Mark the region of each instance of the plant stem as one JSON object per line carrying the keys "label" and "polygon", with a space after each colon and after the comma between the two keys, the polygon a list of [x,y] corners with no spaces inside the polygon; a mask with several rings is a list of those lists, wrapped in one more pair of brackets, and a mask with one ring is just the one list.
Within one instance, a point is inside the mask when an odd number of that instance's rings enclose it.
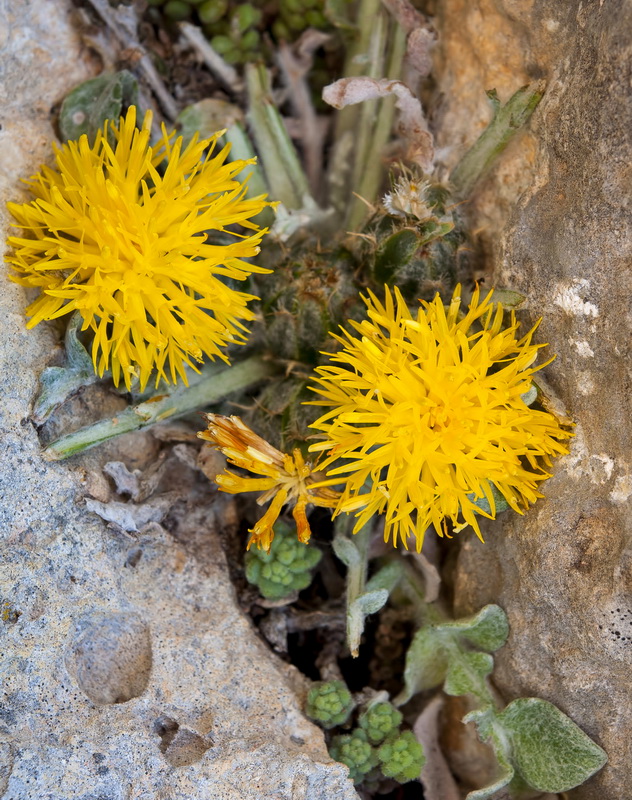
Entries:
{"label": "plant stem", "polygon": [[523,87],[516,92],[505,105],[501,107],[494,93],[488,93],[495,108],[495,113],[491,122],[475,143],[457,165],[450,175],[450,180],[454,187],[455,196],[463,198],[468,197],[476,183],[486,172],[522,126],[526,123],[544,95],[544,82],[538,82]]}
{"label": "plant stem", "polygon": [[271,199],[280,201],[288,209],[299,209],[306,205],[306,198],[311,199],[308,182],[293,144],[270,94],[270,81],[267,69],[263,66],[248,64],[245,71],[249,105],[248,117],[269,187]]}
{"label": "plant stem", "polygon": [[[364,154],[357,153],[352,188],[359,196],[351,199],[347,219],[347,228],[352,231],[358,230],[368,213],[367,205],[361,198],[372,203],[375,199],[383,178],[382,159],[384,148],[391,134],[395,112],[395,98],[387,98],[376,101],[365,101],[362,105],[363,113],[360,124],[361,131],[368,130],[369,136]],[[385,41],[392,40],[386,75],[390,79],[400,79],[403,59],[406,49],[406,35],[399,24],[384,19],[384,29],[392,34]],[[375,39],[379,56],[371,63],[382,65],[386,42],[379,44],[378,30],[376,28]],[[382,78],[373,67],[369,73],[370,77]]]}
{"label": "plant stem", "polygon": [[142,429],[168,418],[175,419],[218,402],[231,393],[251,387],[276,372],[274,365],[257,357],[252,357],[232,366],[209,364],[188,387],[177,386],[168,393],[160,394],[129,407],[115,417],[99,421],[60,438],[48,446],[43,453],[43,458],[50,461],[61,460],[126,433]]}

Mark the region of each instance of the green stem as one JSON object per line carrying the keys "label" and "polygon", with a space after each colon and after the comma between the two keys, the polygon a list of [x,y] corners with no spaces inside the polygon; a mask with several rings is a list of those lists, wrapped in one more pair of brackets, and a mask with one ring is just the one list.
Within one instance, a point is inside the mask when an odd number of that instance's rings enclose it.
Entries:
{"label": "green stem", "polygon": [[43,458],[50,461],[61,460],[126,433],[143,429],[168,418],[174,419],[216,403],[233,392],[246,389],[258,383],[275,372],[274,365],[257,357],[252,357],[232,366],[212,364],[205,367],[188,387],[176,386],[168,393],[160,394],[128,408],[115,417],[94,423],[62,437],[49,445],[43,452]]}
{"label": "green stem", "polygon": [[[368,208],[365,201],[374,202],[383,179],[383,170],[382,166],[383,152],[391,134],[395,112],[395,98],[386,98],[381,100],[364,102],[360,128],[361,132],[367,131],[368,138],[364,152],[356,151],[356,160],[352,188],[359,196],[351,198],[347,220],[347,229],[353,231],[358,230],[368,214]],[[406,36],[404,30],[396,23],[389,24],[388,20],[384,18],[384,29],[392,35],[387,36],[386,41],[392,40],[391,49],[385,76],[392,80],[399,79],[406,48]],[[385,41],[380,44],[378,26],[375,27],[376,57],[371,63],[381,67],[384,59]],[[377,73],[373,67],[369,73],[370,77],[380,78],[384,76]]]}
{"label": "green stem", "polygon": [[492,121],[451,173],[450,180],[454,187],[455,196],[463,198],[468,197],[476,183],[486,172],[522,126],[526,123],[544,95],[544,82],[525,86],[518,90],[502,108],[499,104],[495,92],[487,92],[496,109]]}
{"label": "green stem", "polygon": [[[351,105],[339,111],[336,117],[334,142],[329,173],[330,189],[330,201],[337,210],[344,213],[354,188],[351,184],[350,166],[355,160],[354,155],[362,110],[361,105]],[[361,0],[356,13],[357,29],[356,37],[348,47],[343,73],[344,78],[366,74],[370,68],[369,53],[373,36],[376,16],[382,14],[381,0]]]}
{"label": "green stem", "polygon": [[245,70],[249,109],[248,116],[270,191],[271,199],[281,201],[287,209],[302,209],[311,198],[307,178],[303,170],[297,153],[271,96],[269,75],[265,66],[248,64]]}

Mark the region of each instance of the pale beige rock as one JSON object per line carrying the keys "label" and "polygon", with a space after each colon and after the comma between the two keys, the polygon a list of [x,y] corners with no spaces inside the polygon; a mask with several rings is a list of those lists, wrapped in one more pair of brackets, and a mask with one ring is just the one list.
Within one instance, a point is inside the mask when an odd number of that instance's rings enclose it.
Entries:
{"label": "pale beige rock", "polygon": [[[217,531],[231,514],[209,505],[182,520],[176,539],[155,523],[136,535],[113,530],[85,508],[82,483],[107,503],[108,486],[93,476],[105,461],[123,460],[131,471],[143,468],[153,452],[146,435],[68,463],[43,463],[40,444],[28,417],[39,374],[56,350],[58,338],[54,328],[43,323],[32,331],[25,330],[25,291],[8,281],[6,270],[1,279],[0,373],[3,377],[0,416],[0,525],[2,565],[0,595],[10,611],[1,622],[0,793],[8,800],[66,800],[102,797],[111,800],[351,800],[357,796],[343,766],[329,761],[321,732],[300,713],[306,685],[297,672],[272,656],[237,605]],[[2,69],[2,128],[0,132],[0,186],[3,200],[20,199],[19,178],[33,174],[51,154],[50,108],[79,82],[92,76],[91,64],[70,24],[71,0],[0,0],[0,58]],[[1,229],[5,234],[8,221],[3,203],[0,207]]]}
{"label": "pale beige rock", "polygon": [[457,570],[457,613],[469,612],[496,601],[508,612],[511,629],[509,643],[498,653],[495,681],[507,700],[533,694],[555,703],[607,751],[610,762],[597,776],[568,795],[579,800],[617,800],[632,796],[632,529],[631,522],[630,309],[632,111],[629,68],[632,57],[632,22],[629,5],[606,2],[585,3],[550,0],[454,0],[441,5],[439,81],[443,99],[443,123],[436,139],[451,160],[472,137],[471,120],[483,122],[487,113],[483,89],[497,88],[503,100],[530,79],[545,77],[548,89],[527,133],[520,135],[493,176],[484,182],[472,207],[474,226],[482,228],[495,282],[526,294],[529,302],[522,316],[527,326],[543,315],[537,339],[548,343],[558,359],[544,372],[578,426],[570,455],[557,461],[554,478],[544,485],[545,496],[522,518],[506,513],[498,524],[486,526],[486,545],[471,537],[465,542]]}

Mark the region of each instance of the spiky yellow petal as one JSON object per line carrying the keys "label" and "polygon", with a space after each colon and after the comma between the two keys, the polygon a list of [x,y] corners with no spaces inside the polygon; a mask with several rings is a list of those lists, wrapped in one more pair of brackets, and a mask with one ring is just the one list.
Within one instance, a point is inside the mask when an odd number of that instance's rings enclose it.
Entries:
{"label": "spiky yellow petal", "polygon": [[[9,210],[26,235],[10,237],[15,282],[40,289],[40,294],[28,308],[28,328],[77,310],[83,318],[83,329],[93,331],[92,355],[95,369],[101,376],[109,368],[117,385],[122,378],[128,389],[135,374],[143,390],[152,374],[156,383],[186,381],[185,364],[193,368],[206,357],[226,360],[225,345],[244,341],[246,329],[243,322],[254,318],[246,303],[254,297],[229,287],[221,278],[243,280],[255,272],[268,272],[243,260],[257,254],[264,231],[249,220],[267,205],[263,197],[246,199],[245,186],[235,178],[249,162],[238,160],[225,164],[228,147],[215,154],[217,136],[198,141],[196,135],[185,148],[182,139],[164,129],[156,145],[150,145],[151,113],[147,113],[140,129],[136,128],[136,108],[132,106],[118,124],[107,121],[91,146],[86,136],[55,148],[56,169],[45,166],[27,182],[35,199],[26,204],[8,203]],[[238,224],[252,230],[252,234],[235,233],[230,227]],[[221,243],[209,241],[208,232],[222,235]]]}
{"label": "spiky yellow petal", "polygon": [[265,477],[261,478],[245,478],[228,471],[215,477],[215,481],[221,490],[233,494],[254,491],[264,492],[256,501],[261,505],[271,501],[265,513],[252,528],[248,549],[253,543],[269,552],[274,535],[273,526],[285,504],[293,505],[293,514],[297,527],[297,538],[306,544],[312,536],[305,509],[310,504],[334,509],[340,493],[320,485],[325,474],[314,470],[309,462],[305,462],[300,450],[295,449],[291,455],[282,453],[256,434],[237,416],[227,417],[210,413],[205,415],[209,429],[198,433],[198,437],[212,443],[222,452],[233,465]]}
{"label": "spiky yellow petal", "polygon": [[[357,531],[375,513],[385,513],[385,537],[405,545],[412,534],[420,550],[426,528],[431,526],[442,536],[449,519],[457,530],[470,524],[480,536],[477,514],[495,517],[496,509],[491,487],[495,486],[514,510],[519,512],[539,497],[538,484],[549,476],[543,465],[549,465],[551,457],[568,451],[564,442],[570,435],[552,414],[528,407],[521,397],[531,388],[533,375],[540,367],[533,366],[540,346],[531,342],[535,328],[518,340],[516,318],[504,328],[502,307],[493,305],[490,294],[481,301],[477,289],[467,311],[461,315],[460,286],[456,289],[447,311],[438,295],[412,315],[399,291],[386,290],[383,304],[370,292],[367,321],[350,323],[360,336],[347,333],[335,337],[343,348],[330,357],[332,365],[317,368],[316,404],[329,408],[312,426],[324,436],[309,449],[327,454],[320,467],[329,475],[323,486],[345,482],[337,512],[357,512]],[[492,514],[485,514],[476,503],[487,499]]]}

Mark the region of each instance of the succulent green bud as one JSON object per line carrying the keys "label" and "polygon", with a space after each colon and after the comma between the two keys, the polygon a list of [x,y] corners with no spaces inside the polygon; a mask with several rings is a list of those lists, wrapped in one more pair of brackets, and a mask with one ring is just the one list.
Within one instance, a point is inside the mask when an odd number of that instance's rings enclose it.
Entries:
{"label": "succulent green bud", "polygon": [[210,25],[219,21],[226,13],[228,8],[228,4],[227,0],[205,0],[198,9],[198,15],[200,20],[203,25]]}
{"label": "succulent green bud", "polygon": [[187,19],[191,16],[192,10],[189,4],[183,0],[168,0],[163,9],[165,16],[174,21],[181,21]]}
{"label": "succulent green bud", "polygon": [[269,553],[262,549],[252,548],[245,556],[246,579],[252,584],[257,586],[263,597],[275,600],[286,597],[305,588],[310,584],[312,577],[311,572],[321,559],[322,554],[317,548],[300,543],[293,528],[281,521],[277,521],[274,526],[275,535]]}
{"label": "succulent green bud", "polygon": [[350,772],[349,776],[356,784],[361,783],[366,775],[377,765],[379,760],[375,750],[368,741],[366,733],[360,729],[355,729],[352,734],[334,736],[328,749],[330,756],[336,761],[343,763],[349,767]]}
{"label": "succulent green bud", "polygon": [[210,44],[217,52],[225,57],[235,52],[235,46],[232,40],[228,36],[222,35],[217,35],[212,38]]}
{"label": "succulent green bud", "polygon": [[238,6],[235,16],[237,26],[240,32],[244,32],[250,28],[255,27],[261,20],[262,12],[251,4],[245,3]]}
{"label": "succulent green bud", "polygon": [[305,713],[309,717],[327,729],[340,725],[347,721],[354,706],[354,701],[346,685],[340,680],[329,681],[317,683],[308,694]]}
{"label": "succulent green bud", "polygon": [[404,783],[419,778],[421,770],[425,762],[425,757],[422,746],[411,731],[406,731],[402,733],[392,735],[380,746],[377,752],[383,776],[392,778],[400,783]]}
{"label": "succulent green bud", "polygon": [[359,718],[359,725],[366,733],[370,742],[374,744],[380,744],[389,736],[397,730],[402,721],[402,714],[390,702],[381,702],[370,706]]}

